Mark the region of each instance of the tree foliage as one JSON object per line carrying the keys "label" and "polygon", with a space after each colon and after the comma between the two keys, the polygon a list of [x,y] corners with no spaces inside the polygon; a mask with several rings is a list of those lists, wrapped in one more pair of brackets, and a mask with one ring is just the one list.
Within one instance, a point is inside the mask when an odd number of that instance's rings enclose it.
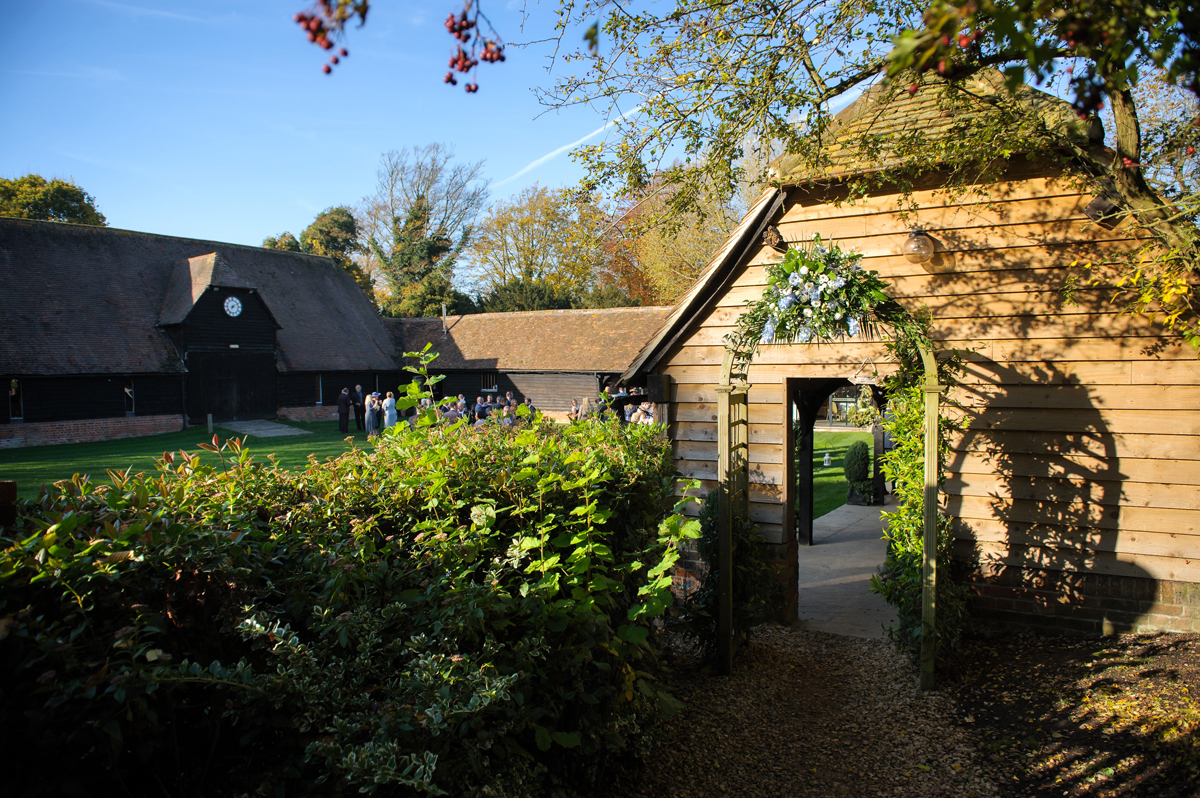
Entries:
{"label": "tree foliage", "polygon": [[302,231],[299,239],[289,232],[285,232],[276,237],[269,237],[263,240],[262,247],[310,254],[331,258],[337,265],[352,275],[357,283],[370,295],[372,290],[372,280],[352,257],[359,249],[357,223],[351,210],[345,206],[336,206],[327,209],[318,214],[312,223]]}
{"label": "tree foliage", "polygon": [[0,178],[0,216],[99,226],[107,226],[107,221],[97,208],[93,197],[73,182],[55,178],[48,181],[36,174],[29,174],[18,178]]}

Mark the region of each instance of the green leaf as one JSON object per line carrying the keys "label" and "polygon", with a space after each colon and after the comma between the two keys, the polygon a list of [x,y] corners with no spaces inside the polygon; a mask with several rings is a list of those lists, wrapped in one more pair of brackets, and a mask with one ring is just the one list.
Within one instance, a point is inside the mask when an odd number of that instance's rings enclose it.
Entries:
{"label": "green leaf", "polygon": [[577,733],[556,731],[551,734],[553,741],[566,748],[574,748],[580,746],[581,740]]}
{"label": "green leaf", "polygon": [[619,626],[618,633],[618,637],[627,642],[633,644],[639,644],[644,643],[648,636],[649,629],[644,626],[626,624]]}
{"label": "green leaf", "polygon": [[538,748],[542,751],[548,751],[551,746],[552,737],[547,729],[541,725],[533,724],[535,735],[535,742]]}

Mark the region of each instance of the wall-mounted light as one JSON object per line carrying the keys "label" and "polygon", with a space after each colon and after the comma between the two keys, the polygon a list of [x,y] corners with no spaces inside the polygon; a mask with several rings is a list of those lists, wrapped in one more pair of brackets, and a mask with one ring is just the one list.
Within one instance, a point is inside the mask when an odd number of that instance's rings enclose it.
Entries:
{"label": "wall-mounted light", "polygon": [[912,263],[926,263],[934,256],[934,244],[931,238],[920,230],[912,230],[902,247],[902,253],[907,260]]}

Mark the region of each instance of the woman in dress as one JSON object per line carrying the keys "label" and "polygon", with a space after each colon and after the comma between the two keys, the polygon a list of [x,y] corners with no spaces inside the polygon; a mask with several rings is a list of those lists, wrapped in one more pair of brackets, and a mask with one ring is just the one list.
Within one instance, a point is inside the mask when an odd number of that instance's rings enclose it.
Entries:
{"label": "woman in dress", "polygon": [[574,421],[580,417],[580,412],[581,410],[577,399],[571,399],[571,407],[567,415],[569,420]]}
{"label": "woman in dress", "polygon": [[387,391],[386,398],[383,402],[384,416],[384,428],[390,427],[396,424],[398,420],[398,416],[396,408],[396,402],[393,391]]}
{"label": "woman in dress", "polygon": [[368,438],[377,435],[378,419],[376,412],[377,408],[377,401],[374,393],[367,396],[365,403],[365,430]]}

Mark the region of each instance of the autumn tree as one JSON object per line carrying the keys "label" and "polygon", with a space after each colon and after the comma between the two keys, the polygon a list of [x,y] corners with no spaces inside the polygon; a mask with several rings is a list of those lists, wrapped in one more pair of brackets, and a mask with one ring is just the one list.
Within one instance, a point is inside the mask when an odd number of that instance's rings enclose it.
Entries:
{"label": "autumn tree", "polygon": [[523,301],[539,305],[522,309],[544,309],[548,307],[604,307],[635,304],[623,281],[623,273],[611,259],[612,250],[606,237],[615,229],[609,210],[571,188],[549,189],[535,184],[511,199],[493,204],[480,224],[470,254],[473,282],[479,295],[485,298],[499,291],[509,306]]}
{"label": "autumn tree", "polygon": [[49,181],[36,174],[29,174],[21,177],[10,179],[0,178],[0,216],[99,226],[106,226],[107,222],[103,214],[96,208],[95,199],[72,181],[66,181],[56,178]]}

